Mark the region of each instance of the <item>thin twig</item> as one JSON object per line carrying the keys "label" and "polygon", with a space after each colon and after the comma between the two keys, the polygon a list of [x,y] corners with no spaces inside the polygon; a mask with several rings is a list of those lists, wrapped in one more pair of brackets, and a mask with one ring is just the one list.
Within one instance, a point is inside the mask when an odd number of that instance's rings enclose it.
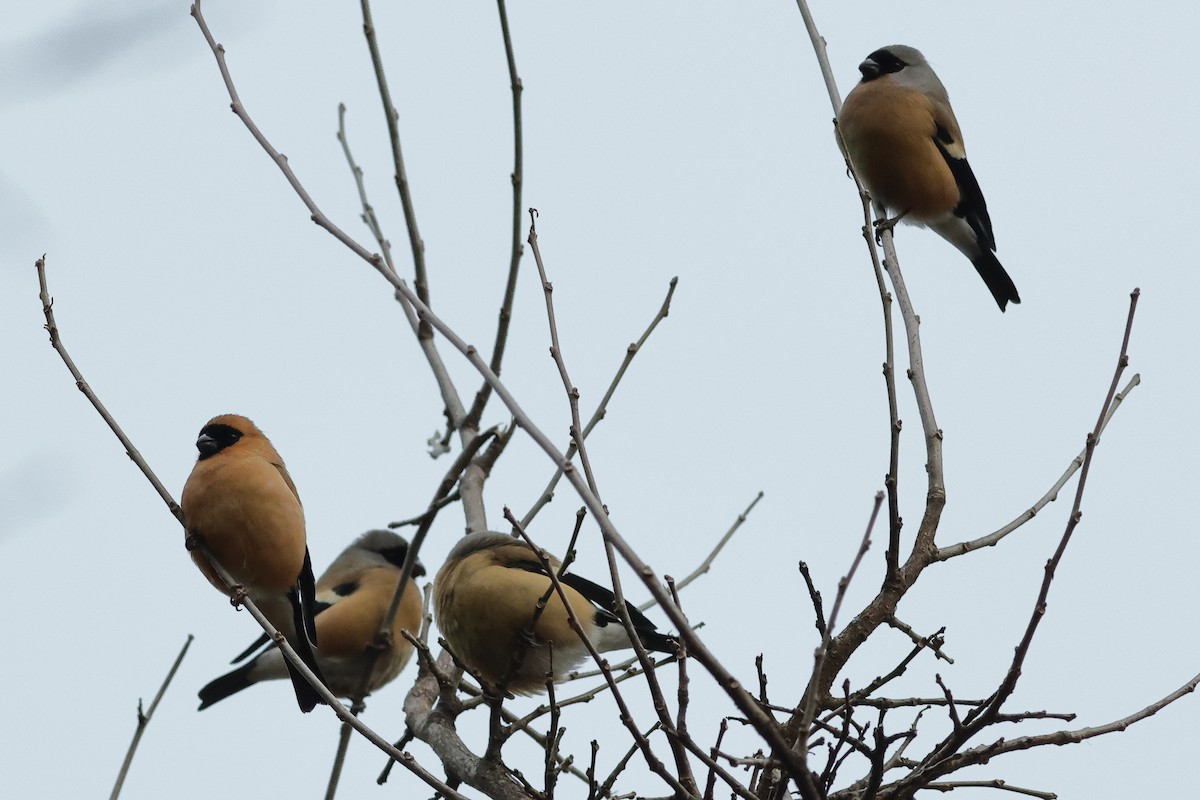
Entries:
{"label": "thin twig", "polygon": [[143,713],[142,703],[140,699],[138,703],[137,726],[134,734],[120,769],[113,789],[110,795],[110,800],[117,800],[143,734],[160,702],[194,639],[193,635],[188,634],[186,641],[153,699],[148,710]]}
{"label": "thin twig", "polygon": [[839,582],[834,604],[829,615],[827,627],[821,643],[814,653],[814,667],[805,696],[796,750],[802,759],[807,756],[809,730],[815,718],[818,705],[818,688],[822,682],[822,674],[837,616],[849,586],[870,545],[872,530],[884,497],[883,492],[875,494],[874,502],[862,540],[848,572]]}
{"label": "thin twig", "polygon": [[[396,297],[427,360],[444,401],[448,423],[444,439],[435,436],[430,442],[430,455],[435,458],[449,451],[449,436],[459,423],[462,410],[456,389],[432,337],[421,338],[421,323],[398,291]],[[363,211],[361,217],[371,231],[379,247],[388,270],[396,274],[390,242],[384,235],[373,208],[367,197],[362,169],[356,163],[351,152],[345,128],[345,104],[339,104],[338,128],[337,136],[355,181]]]}
{"label": "thin twig", "polygon": [[[350,696],[352,713],[360,715],[365,708],[364,702],[378,657],[397,644],[392,640],[392,627],[407,587],[413,576],[416,566],[420,549],[436,517],[438,510],[443,507],[454,485],[480,447],[496,434],[494,427],[473,438],[469,447],[463,450],[455,460],[437,488],[434,497],[421,517],[419,526],[408,546],[395,589],[372,645],[368,650],[359,684]],[[327,790],[326,800],[331,800],[334,795],[348,746],[350,727],[344,723],[339,739],[339,743]]]}
{"label": "thin twig", "polygon": [[960,788],[990,788],[1038,798],[1045,800],[1054,800],[1058,797],[1057,793],[1036,790],[1013,785],[1001,779],[992,780],[940,782],[927,784],[926,789],[947,792]]}
{"label": "thin twig", "polygon": [[[674,277],[670,280],[667,294],[654,317],[638,339],[627,347],[623,361],[617,370],[606,391],[583,430],[583,438],[586,440],[599,421],[605,418],[608,405],[625,373],[633,360],[660,322],[668,316],[672,298],[679,279]],[[542,493],[522,519],[522,525],[528,527],[539,511],[552,500],[555,488],[563,475],[563,469],[559,467]],[[566,451],[566,460],[573,460],[576,450],[573,441]]]}
{"label": "thin twig", "polygon": [[[934,561],[943,561],[985,547],[993,546],[1014,531],[1035,517],[1046,505],[1057,500],[1059,491],[1082,466],[1087,452],[1086,444],[1051,488],[1032,506],[1007,524],[991,533],[976,539],[939,548],[933,557]],[[1135,373],[1122,390],[1115,395],[1099,429],[1101,435],[1127,395],[1140,383],[1140,374]]]}
{"label": "thin twig", "polygon": [[[398,125],[398,116],[388,86],[371,13],[369,0],[360,0],[363,19],[363,28],[375,73],[388,129],[395,173],[395,180],[403,209],[412,252],[414,271],[414,284],[417,295],[426,306],[430,305],[429,292],[424,255],[424,244],[419,232],[401,148]],[[430,336],[431,332],[426,327],[422,334],[423,338]]]}
{"label": "thin twig", "polygon": [[948,656],[941,648],[943,642],[944,626],[931,636],[927,637],[922,637],[911,627],[893,615],[887,622],[888,625],[905,634],[913,643],[930,649],[938,659],[943,660],[950,664],[955,664],[954,659]]}
{"label": "thin twig", "polygon": [[403,520],[389,522],[386,527],[390,529],[396,529],[420,524],[434,515],[443,508],[455,502],[460,499],[460,493],[456,490],[443,497],[424,511],[417,515]]}
{"label": "thin twig", "polygon": [[[551,677],[547,682],[547,696],[549,705],[551,709],[548,730],[546,737],[544,768],[544,786],[543,795],[547,797],[553,797],[557,780],[556,761],[559,756],[559,750],[564,729],[560,727],[561,710],[557,705],[553,681]],[[553,664],[551,660],[551,676],[553,673]]]}
{"label": "thin twig", "polygon": [[[506,7],[504,0],[497,0],[497,4],[512,96],[513,118],[514,164],[511,180],[513,191],[511,240],[508,275],[503,302],[501,306],[492,356],[489,364],[494,374],[500,374],[511,319],[519,266],[523,250],[521,238],[523,172],[522,82],[517,71]],[[466,423],[474,427],[479,425],[485,407],[492,393],[491,385],[484,381],[477,393],[471,407],[466,416]]]}
{"label": "thin twig", "polygon": [[[627,750],[625,754],[618,762],[608,777],[601,785],[598,793],[603,796],[611,795],[613,785],[621,773],[623,772],[633,755],[638,752],[638,745],[634,744]],[[657,730],[660,724],[657,722],[649,728],[644,735],[646,739]]]}
{"label": "thin twig", "polygon": [[[748,516],[765,494],[760,490],[756,496],[742,513],[738,515],[735,521],[704,559],[695,569],[684,578],[676,583],[676,589],[681,590],[697,578],[708,572],[716,557],[746,520]],[[638,606],[639,611],[644,611],[654,606],[656,601],[650,600]]]}
{"label": "thin twig", "polygon": [[559,373],[568,401],[571,418],[571,435],[572,443],[579,457],[589,489],[595,496],[600,497],[582,434],[582,424],[579,409],[579,391],[570,379],[562,352],[558,333],[553,301],[553,286],[548,277],[539,247],[536,226],[537,209],[529,209],[530,225],[527,241],[531,248],[542,285],[551,342],[550,353]]}
{"label": "thin twig", "polygon": [[[710,755],[715,761],[718,756],[724,737],[728,730],[728,718],[722,718],[718,727],[718,733],[713,746],[710,750]],[[716,774],[716,770],[710,767],[707,777],[704,795],[704,800],[713,800],[714,796]]]}
{"label": "thin twig", "polygon": [[814,612],[814,625],[823,639],[827,636],[828,627],[824,617],[822,595],[816,587],[811,575],[807,562],[799,561],[798,568],[805,582]]}
{"label": "thin twig", "polygon": [[[607,681],[570,697],[556,701],[560,709],[573,705],[589,703],[608,690],[611,686]],[[628,667],[637,660],[631,657],[622,665],[608,665],[607,669],[613,676],[613,684],[619,684],[643,674],[641,667]],[[552,710],[549,705],[543,703],[520,719],[529,724]],[[585,677],[603,676],[604,670],[598,669],[582,673],[568,672],[561,683],[565,683]],[[653,669],[659,669],[678,660],[675,656],[668,656],[655,661]]]}
{"label": "thin twig", "polygon": [[944,627],[933,636],[914,640],[914,647],[894,668],[887,673],[874,679],[870,684],[854,693],[853,698],[856,703],[861,700],[873,694],[886,684],[905,673],[908,665],[925,649],[936,649]]}
{"label": "thin twig", "polygon": [[828,59],[824,37],[819,34],[813,18],[805,0],[797,0],[798,9],[803,19],[819,65],[835,114],[840,114],[841,102],[840,94]]}
{"label": "thin twig", "polygon": [[[348,749],[352,729],[349,724],[343,723],[339,730],[338,744],[326,789],[325,800],[331,800],[335,797],[345,759]],[[361,698],[352,703],[352,709],[360,702]]]}
{"label": "thin twig", "polygon": [[129,457],[149,481],[171,513],[182,525],[184,521],[181,509],[138,450],[94,392],[72,360],[63,343],[53,313],[54,300],[49,293],[45,270],[45,255],[35,262],[39,283],[41,300],[46,321],[45,328],[49,335],[51,344],[62,360],[75,380],[76,386],[85,396],[118,439]]}
{"label": "thin twig", "polygon": [[390,241],[386,238],[372,206],[369,202],[365,186],[363,170],[356,164],[350,149],[345,128],[345,119],[346,107],[344,103],[338,103],[338,129],[336,134],[354,178],[362,207],[362,219],[374,237],[388,266],[394,272],[395,268],[391,253]]}

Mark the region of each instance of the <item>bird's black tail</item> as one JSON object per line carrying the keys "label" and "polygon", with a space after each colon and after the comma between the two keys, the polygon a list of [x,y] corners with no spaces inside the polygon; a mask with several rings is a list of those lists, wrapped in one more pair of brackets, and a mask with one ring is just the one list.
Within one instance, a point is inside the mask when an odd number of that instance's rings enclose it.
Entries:
{"label": "bird's black tail", "polygon": [[1018,305],[1021,301],[1015,285],[993,252],[982,248],[982,253],[972,261],[975,268],[987,286],[1002,312],[1005,311],[1008,301]]}
{"label": "bird's black tail", "polygon": [[256,682],[250,679],[250,673],[255,665],[253,661],[215,679],[202,688],[198,693],[200,701],[199,710],[202,710],[246,688]]}
{"label": "bird's black tail", "polygon": [[[289,599],[292,604],[296,634],[295,641],[291,643],[297,654],[322,683],[326,683],[310,644],[310,638],[306,633],[307,628],[316,629],[310,621],[306,629],[304,619],[307,614],[311,618],[311,606],[306,610],[296,590],[289,591]],[[324,702],[316,690],[300,672],[285,657],[285,663],[292,681],[298,704],[303,712],[308,713],[318,704]]]}
{"label": "bird's black tail", "polygon": [[680,651],[680,646],[677,638],[668,634],[664,634],[656,630],[649,630],[639,627],[637,633],[642,644],[649,650],[673,655],[677,655]]}

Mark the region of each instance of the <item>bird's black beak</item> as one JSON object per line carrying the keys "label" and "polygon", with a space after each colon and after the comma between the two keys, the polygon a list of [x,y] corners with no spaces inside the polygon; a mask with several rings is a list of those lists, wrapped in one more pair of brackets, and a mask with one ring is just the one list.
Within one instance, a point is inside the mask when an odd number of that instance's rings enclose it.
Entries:
{"label": "bird's black beak", "polygon": [[220,443],[214,438],[207,434],[201,434],[195,443],[201,458],[213,455],[221,449]]}
{"label": "bird's black beak", "polygon": [[880,76],[880,69],[879,64],[868,57],[868,59],[859,64],[858,68],[863,77],[863,81],[869,81]]}

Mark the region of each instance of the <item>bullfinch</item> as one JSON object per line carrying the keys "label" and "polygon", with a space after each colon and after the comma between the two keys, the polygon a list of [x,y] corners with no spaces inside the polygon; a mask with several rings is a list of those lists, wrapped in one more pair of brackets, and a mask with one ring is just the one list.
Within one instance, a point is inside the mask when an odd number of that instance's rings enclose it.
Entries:
{"label": "bullfinch", "polygon": [[858,66],[863,78],[847,96],[838,119],[838,128],[853,164],[876,204],[908,223],[930,227],[969,258],[1003,312],[1009,302],[1021,303],[1016,287],[994,254],[996,245],[984,197],[968,163],[959,126],[942,83],[918,50],[900,44],[874,51]]}
{"label": "bullfinch", "polygon": [[[532,629],[533,641],[527,638],[537,605],[553,585],[536,552],[523,541],[501,533],[484,532],[466,535],[455,544],[434,580],[435,617],[448,646],[464,663],[488,681],[498,684],[508,678],[504,688],[523,695],[543,691],[550,672],[557,682],[589,655],[578,634],[570,626],[567,611],[557,592],[550,591],[543,610]],[[614,592],[569,572],[559,575],[560,561],[548,556],[548,562],[557,576],[569,604],[592,645],[600,652],[632,647],[629,635],[616,614]],[[679,652],[676,639],[658,632],[654,624],[632,606],[627,606],[636,634],[645,648],[671,654]],[[514,670],[515,658],[522,647],[525,652]]]}
{"label": "bullfinch", "polygon": [[[316,650],[316,658],[331,693],[349,698],[359,690],[379,631],[396,589],[408,548],[407,540],[388,530],[372,530],[360,536],[340,554],[316,582],[315,622],[320,645]],[[367,692],[374,692],[395,678],[411,658],[413,647],[401,634],[404,629],[415,635],[419,629],[423,610],[420,592],[413,580],[408,580],[391,627],[391,644],[375,657]],[[244,665],[210,682],[199,693],[201,710],[260,681],[288,678],[285,660],[279,650],[264,635],[232,662],[241,662],[264,644],[268,646]],[[413,569],[413,578],[426,574],[418,560]]]}
{"label": "bullfinch", "polygon": [[[196,444],[200,456],[183,489],[181,503],[187,534],[196,538],[280,632],[310,669],[322,676],[311,647],[316,642],[314,619],[314,579],[306,539],[304,515],[297,491],[279,454],[255,424],[243,416],[230,414],[215,417],[202,428]],[[299,707],[307,713],[320,701],[317,691],[288,664]],[[214,572],[202,554],[193,550],[193,560],[215,588],[229,595],[232,589]]]}

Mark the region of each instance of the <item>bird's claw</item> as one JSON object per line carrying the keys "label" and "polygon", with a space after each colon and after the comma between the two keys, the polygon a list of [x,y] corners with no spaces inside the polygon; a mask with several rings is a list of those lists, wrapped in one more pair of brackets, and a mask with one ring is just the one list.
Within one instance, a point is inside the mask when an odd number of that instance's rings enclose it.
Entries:
{"label": "bird's claw", "polygon": [[873,221],[873,225],[875,229],[875,238],[876,244],[882,246],[882,236],[885,231],[892,231],[895,227],[903,218],[907,212],[903,212],[895,217],[878,219]]}

